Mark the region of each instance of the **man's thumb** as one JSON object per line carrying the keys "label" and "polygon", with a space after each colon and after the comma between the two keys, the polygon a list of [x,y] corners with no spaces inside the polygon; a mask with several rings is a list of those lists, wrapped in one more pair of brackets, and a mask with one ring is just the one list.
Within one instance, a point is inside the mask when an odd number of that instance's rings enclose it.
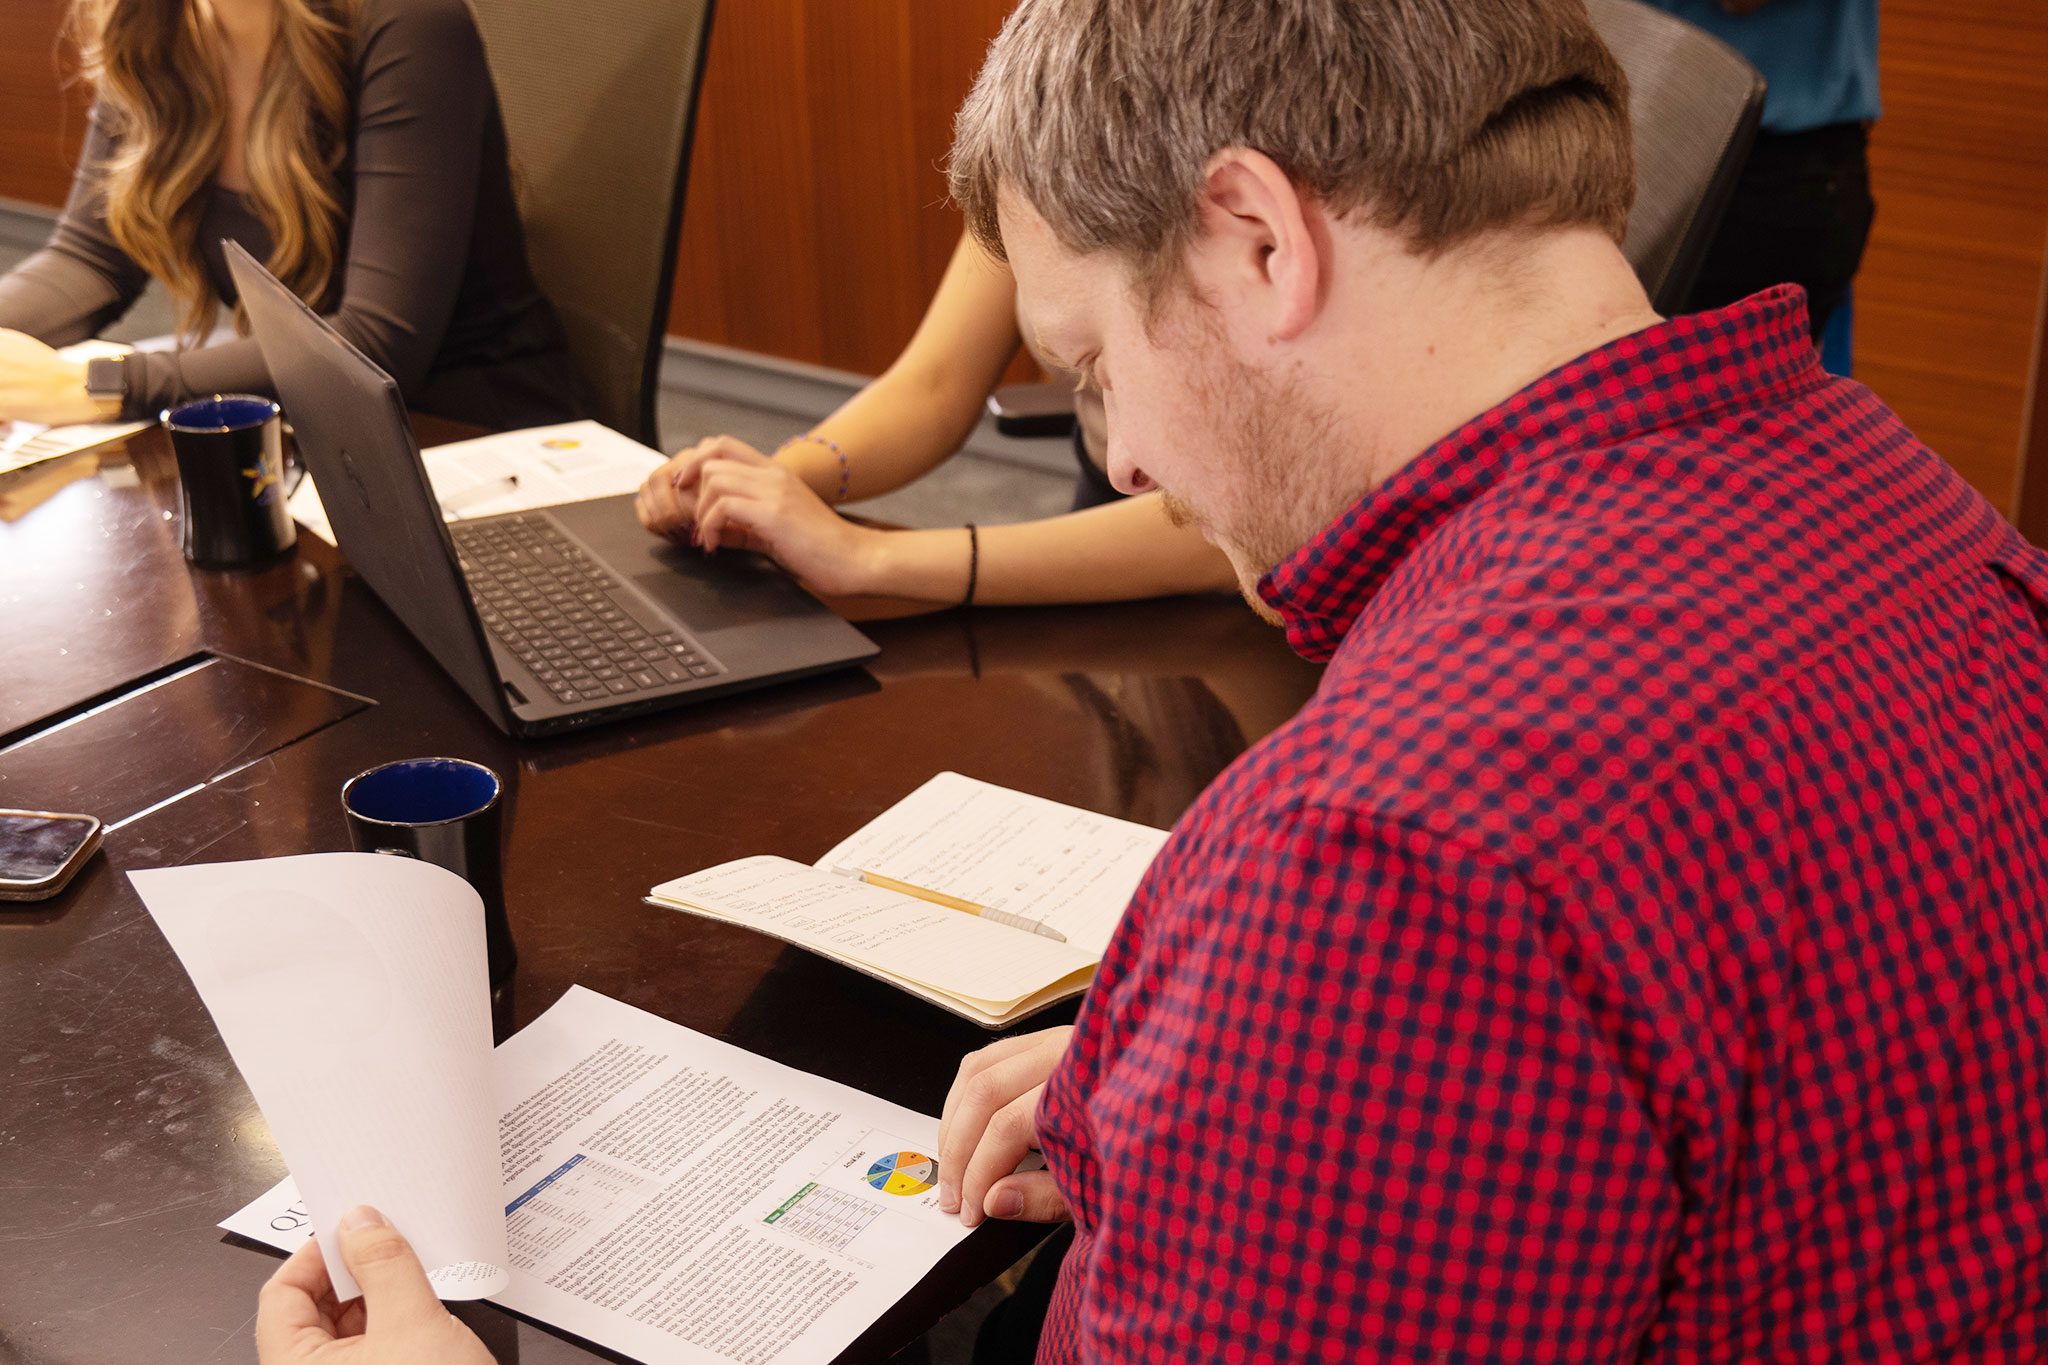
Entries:
{"label": "man's thumb", "polygon": [[362,1289],[369,1332],[404,1324],[405,1320],[435,1321],[446,1315],[409,1243],[373,1208],[358,1205],[343,1215],[338,1224],[343,1261]]}

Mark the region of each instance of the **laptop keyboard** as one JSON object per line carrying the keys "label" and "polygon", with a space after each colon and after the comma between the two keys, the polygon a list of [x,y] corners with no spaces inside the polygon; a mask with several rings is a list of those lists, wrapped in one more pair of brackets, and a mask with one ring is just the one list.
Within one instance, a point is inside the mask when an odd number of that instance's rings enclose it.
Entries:
{"label": "laptop keyboard", "polygon": [[476,523],[458,522],[449,527],[484,626],[562,703],[615,700],[724,672],[724,668],[685,633],[673,627],[650,629],[634,618],[647,610],[632,600],[619,579],[541,515],[512,515]]}

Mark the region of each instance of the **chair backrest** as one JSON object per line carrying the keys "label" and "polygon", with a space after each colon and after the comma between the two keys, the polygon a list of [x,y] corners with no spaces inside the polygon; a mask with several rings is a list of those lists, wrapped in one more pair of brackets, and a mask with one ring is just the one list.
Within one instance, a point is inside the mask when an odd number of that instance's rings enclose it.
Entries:
{"label": "chair backrest", "polygon": [[656,380],[671,293],[696,110],[713,15],[713,0],[471,0],[502,112],[531,267],[564,324],[572,355],[585,381],[595,419],[654,446]]}
{"label": "chair backrest", "polygon": [[1589,17],[1629,76],[1637,191],[1623,248],[1658,312],[1679,312],[1691,290],[1755,138],[1766,92],[1764,78],[1741,54],[1702,29],[1636,0],[1586,0]]}

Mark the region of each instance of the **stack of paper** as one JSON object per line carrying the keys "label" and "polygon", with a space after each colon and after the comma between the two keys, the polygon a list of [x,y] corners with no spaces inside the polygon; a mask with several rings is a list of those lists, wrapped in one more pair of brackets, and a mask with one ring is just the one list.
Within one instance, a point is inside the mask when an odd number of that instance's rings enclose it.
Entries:
{"label": "stack of paper", "polygon": [[335,1254],[337,1218],[356,1202],[376,1205],[415,1246],[443,1298],[483,1297],[649,1363],[725,1361],[829,1362],[967,1236],[957,1217],[938,1208],[935,1119],[764,1059],[576,986],[528,1028],[491,1050],[481,902],[462,880],[424,862],[368,854],[324,854],[131,873],[145,904],[188,969],[294,1174],[221,1226],[291,1251],[316,1231],[341,1300],[357,1291]]}

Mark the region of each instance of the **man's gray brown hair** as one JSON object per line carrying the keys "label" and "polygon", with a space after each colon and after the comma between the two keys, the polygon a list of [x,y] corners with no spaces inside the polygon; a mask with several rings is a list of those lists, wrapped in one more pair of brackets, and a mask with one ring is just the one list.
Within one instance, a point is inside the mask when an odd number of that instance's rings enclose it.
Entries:
{"label": "man's gray brown hair", "polygon": [[1240,145],[1266,154],[1335,215],[1362,213],[1429,254],[1496,228],[1595,225],[1621,240],[1634,191],[1626,77],[1589,22],[1581,0],[1022,0],[1005,25],[956,121],[950,185],[978,239],[1001,258],[997,192],[1005,189],[1031,204],[1065,248],[1083,254],[1108,249],[1129,257],[1143,289],[1154,296],[1173,278],[1195,228],[1205,166],[1216,151]]}

